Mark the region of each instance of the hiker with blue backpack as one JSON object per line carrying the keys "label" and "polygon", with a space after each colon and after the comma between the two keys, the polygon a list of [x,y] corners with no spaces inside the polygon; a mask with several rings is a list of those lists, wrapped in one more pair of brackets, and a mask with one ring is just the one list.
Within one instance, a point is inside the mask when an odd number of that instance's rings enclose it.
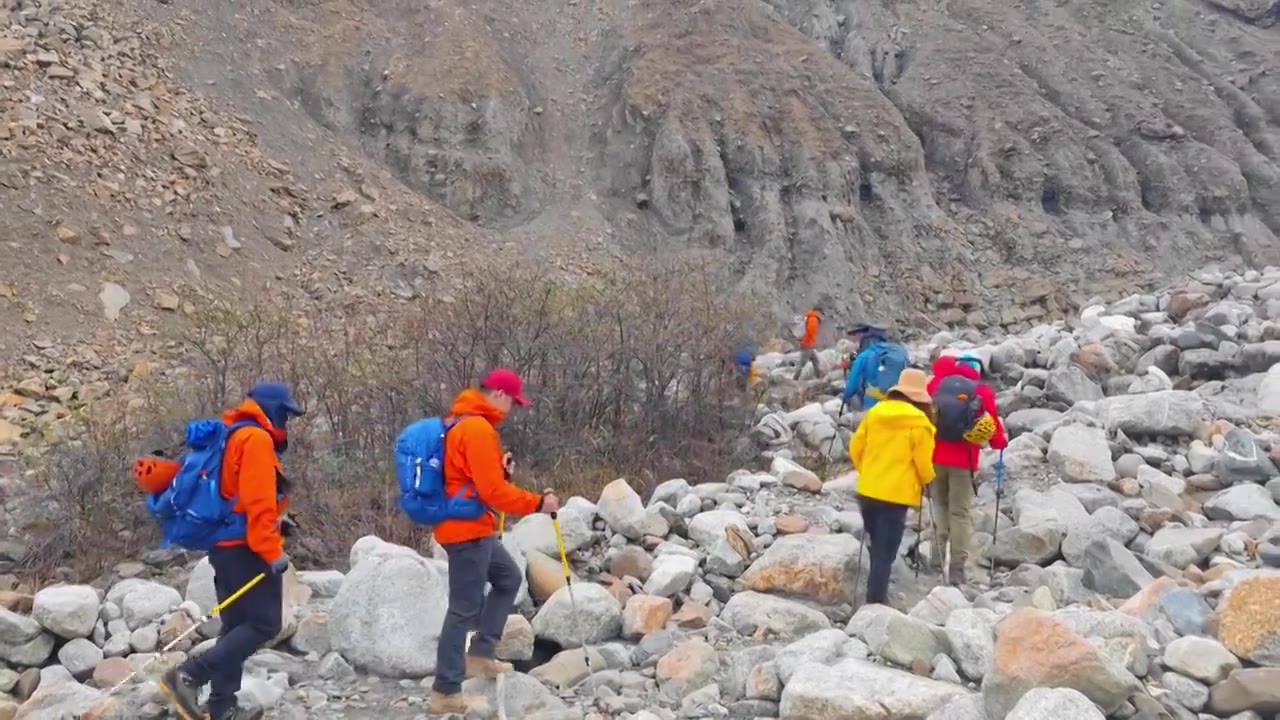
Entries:
{"label": "hiker with blue backpack", "polygon": [[909,354],[904,346],[890,340],[886,329],[875,325],[859,325],[850,330],[850,335],[859,338],[859,350],[849,370],[842,399],[846,406],[856,400],[863,411],[869,410],[886,397],[889,390],[897,384],[902,371],[910,366]]}
{"label": "hiker with blue backpack", "polygon": [[[283,542],[287,487],[280,469],[280,455],[287,447],[287,422],[304,413],[284,384],[268,383],[255,386],[240,405],[225,412],[222,417],[192,421],[186,428],[186,454],[175,461],[162,457],[141,458],[134,466],[135,479],[148,494],[147,508],[161,526],[163,545],[208,552],[223,625],[213,648],[162,674],[161,687],[186,720],[243,720],[262,717],[263,709],[243,710],[237,703],[245,660],[281,632],[282,576],[290,566]],[[199,706],[198,695],[205,684],[211,685],[206,714]]]}
{"label": "hiker with blue backpack", "polygon": [[[429,702],[429,713],[462,714],[487,708],[485,698],[461,693],[463,679],[477,677],[494,678],[513,669],[510,664],[496,660],[495,650],[522,583],[523,574],[498,537],[495,513],[527,515],[537,512],[556,514],[560,502],[554,494],[529,492],[511,483],[512,455],[503,452],[497,427],[516,406],[527,407],[521,378],[512,370],[498,369],[489,373],[476,388],[464,390],[456,398],[447,417],[422,419],[406,427],[397,440],[395,451],[396,472],[401,488],[401,508],[415,523],[432,526],[434,536],[447,553],[449,566],[449,601],[437,649],[436,673]],[[465,650],[467,633],[476,630],[469,649]]]}
{"label": "hiker with blue backpack", "polygon": [[[932,489],[932,498],[937,510],[935,517],[937,528],[931,563],[939,572],[946,566],[947,583],[958,587],[966,582],[966,565],[970,554],[973,531],[971,505],[979,483],[977,472],[981,450],[985,445],[1000,451],[1007,447],[1007,437],[999,417],[995,394],[991,387],[982,381],[983,365],[977,355],[967,354],[959,356],[942,356],[932,366],[933,376],[928,388],[933,401],[937,434],[933,460],[937,478]],[[950,563],[944,563],[948,546],[950,550]]]}

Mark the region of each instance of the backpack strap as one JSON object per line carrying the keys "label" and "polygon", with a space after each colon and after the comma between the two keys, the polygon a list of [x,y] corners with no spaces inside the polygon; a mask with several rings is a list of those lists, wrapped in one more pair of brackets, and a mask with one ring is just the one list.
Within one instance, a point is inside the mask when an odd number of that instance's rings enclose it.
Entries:
{"label": "backpack strap", "polygon": [[[463,420],[474,415],[468,414],[462,414],[444,419],[444,435],[447,442],[447,433],[455,426]],[[468,482],[459,489],[458,493],[453,496],[445,495],[447,497],[454,497],[461,496],[466,497],[479,498],[473,483]],[[447,481],[445,474],[445,463],[442,461],[440,470],[442,481]],[[442,452],[447,452],[447,444],[442,450]],[[466,495],[470,491],[470,496]]]}
{"label": "backpack strap", "polygon": [[[252,419],[244,419],[231,424],[228,429],[221,451],[223,455],[222,461],[225,462],[226,445],[228,444],[232,436],[239,430],[250,427],[255,427],[263,430],[267,430],[257,421]],[[235,495],[227,500],[233,508],[239,497],[239,492]],[[221,478],[218,478],[219,488],[219,493],[221,490]]]}

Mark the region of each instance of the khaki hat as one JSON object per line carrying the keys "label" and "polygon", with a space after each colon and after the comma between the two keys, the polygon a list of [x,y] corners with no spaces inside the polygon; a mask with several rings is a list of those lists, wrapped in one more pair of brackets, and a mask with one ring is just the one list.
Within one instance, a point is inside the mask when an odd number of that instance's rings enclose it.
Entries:
{"label": "khaki hat", "polygon": [[889,394],[897,392],[915,402],[930,405],[932,401],[927,389],[928,377],[924,371],[913,368],[907,368],[902,371],[897,384],[890,389]]}

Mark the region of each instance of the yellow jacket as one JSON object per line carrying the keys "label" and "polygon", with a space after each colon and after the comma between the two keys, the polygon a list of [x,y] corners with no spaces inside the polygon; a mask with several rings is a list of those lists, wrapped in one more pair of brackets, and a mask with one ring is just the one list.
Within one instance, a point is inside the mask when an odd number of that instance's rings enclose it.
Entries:
{"label": "yellow jacket", "polygon": [[866,497],[896,504],[915,506],[920,503],[925,486],[933,481],[935,474],[932,460],[935,428],[929,416],[908,402],[892,399],[877,403],[863,418],[851,440],[849,450],[854,467],[858,470],[857,493]]}

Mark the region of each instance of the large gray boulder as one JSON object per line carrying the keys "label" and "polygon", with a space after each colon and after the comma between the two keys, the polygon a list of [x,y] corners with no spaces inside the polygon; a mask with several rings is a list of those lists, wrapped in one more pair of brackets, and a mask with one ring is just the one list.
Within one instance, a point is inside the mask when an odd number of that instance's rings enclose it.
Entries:
{"label": "large gray boulder", "polygon": [[952,651],[951,655],[957,663],[962,673],[971,680],[978,681],[990,671],[994,649],[994,629],[997,619],[996,614],[991,610],[983,608],[964,608],[953,611],[946,620],[944,631]]}
{"label": "large gray boulder", "polygon": [[1256,415],[1260,417],[1280,417],[1280,364],[1271,368],[1261,380],[1258,390]]}
{"label": "large gray boulder", "polygon": [[929,661],[940,653],[947,654],[950,648],[947,635],[942,629],[888,607],[867,605],[850,621],[849,628],[865,642],[870,650],[885,660],[898,666],[907,667],[920,660]]}
{"label": "large gray boulder", "polygon": [[1058,556],[1065,533],[1063,526],[1057,523],[1048,522],[1027,526],[1014,526],[1000,529],[994,545],[994,558],[1000,565],[1016,567],[1025,563],[1041,565],[1049,563]]}
{"label": "large gray boulder", "polygon": [[1103,537],[1095,540],[1086,547],[1083,560],[1084,584],[1100,593],[1119,598],[1129,598],[1154,581],[1153,576],[1129,550],[1111,538]]}
{"label": "large gray boulder", "polygon": [[1221,451],[1217,456],[1215,464],[1215,473],[1221,481],[1229,485],[1247,481],[1264,482],[1280,473],[1270,459],[1267,452],[1251,432],[1240,428],[1231,428],[1224,434],[1224,443]]}
{"label": "large gray boulder", "polygon": [[1280,508],[1265,487],[1251,483],[1243,483],[1218,492],[1205,502],[1203,507],[1205,515],[1214,520],[1244,520],[1263,519],[1274,522],[1280,519]]}
{"label": "large gray boulder", "polygon": [[1105,720],[1105,716],[1097,708],[1091,700],[1079,691],[1069,688],[1036,688],[1024,694],[1004,720],[1047,720],[1051,718],[1065,720]]}
{"label": "large gray boulder", "polygon": [[13,716],[14,720],[40,720],[73,717],[80,717],[91,710],[97,711],[93,717],[112,718],[121,717],[120,708],[115,708],[115,714],[99,703],[104,703],[104,692],[79,684],[67,669],[58,664],[41,669],[38,688]]}
{"label": "large gray boulder", "polygon": [[32,618],[47,630],[64,639],[84,638],[91,634],[97,621],[101,604],[98,593],[94,588],[86,585],[65,585],[45,588],[36,593],[33,603]]}
{"label": "large gray boulder", "polygon": [[1066,425],[1057,430],[1050,441],[1048,457],[1051,465],[1063,479],[1071,482],[1108,483],[1115,479],[1117,475],[1111,456],[1106,434],[1102,429],[1083,425]]}
{"label": "large gray boulder", "polygon": [[[535,551],[559,560],[559,549],[551,517],[544,513],[536,513],[523,518],[508,529],[503,542],[510,548],[518,548],[520,557],[526,552]],[[584,512],[566,506],[557,514],[566,552],[573,552],[587,545],[592,541],[591,518]],[[517,552],[512,552],[512,557],[516,556]]]}
{"label": "large gray boulder", "polygon": [[131,578],[120,581],[107,592],[106,600],[121,608],[125,622],[131,630],[159,620],[183,602],[181,595],[171,587],[147,580]]}
{"label": "large gray boulder", "polygon": [[625,479],[619,478],[605,486],[601,493],[599,502],[597,506],[599,515],[612,530],[633,541],[638,541],[649,531],[650,523],[643,501]]}
{"label": "large gray boulder", "polygon": [[1051,369],[1046,379],[1045,389],[1048,399],[1052,401],[1062,403],[1069,407],[1081,401],[1094,401],[1102,399],[1104,395],[1102,388],[1096,383],[1077,365],[1071,364]]}
{"label": "large gray boulder", "polygon": [[1192,392],[1177,390],[1171,391],[1109,397],[1097,403],[1098,416],[1108,431],[1118,430],[1132,436],[1180,437],[1193,435],[1206,418],[1207,407],[1203,398]]}
{"label": "large gray boulder", "polygon": [[1084,561],[1085,550],[1090,543],[1101,537],[1110,538],[1125,546],[1134,539],[1140,531],[1138,523],[1118,508],[1106,506],[1100,508],[1085,521],[1070,528],[1062,544],[1062,553],[1065,560],[1072,566],[1081,567]]}
{"label": "large gray boulder", "polygon": [[330,607],[329,622],[331,646],[355,667],[386,677],[421,677],[435,672],[436,648],[448,603],[448,568],[445,563],[424,558],[407,547],[383,543],[375,547],[348,573]]}
{"label": "large gray boulder", "polygon": [[688,524],[688,537],[703,548],[713,547],[717,541],[725,536],[725,528],[730,525],[736,526],[747,537],[753,536],[742,513],[731,510],[713,510],[700,513],[691,518]]}
{"label": "large gray boulder", "polygon": [[622,629],[622,607],[618,600],[603,587],[592,582],[562,587],[557,590],[538,611],[531,623],[536,637],[554,641],[562,647],[571,648],[595,644],[618,637]]}
{"label": "large gray boulder", "polygon": [[831,620],[820,612],[795,601],[751,591],[735,593],[727,602],[719,618],[743,635],[751,636],[758,633],[782,639],[795,639],[817,631],[831,628]]}
{"label": "large gray boulder", "polygon": [[1192,528],[1164,527],[1157,531],[1147,543],[1143,551],[1149,558],[1182,570],[1189,565],[1202,563],[1218,545],[1225,533],[1224,528]]}
{"label": "large gray boulder", "polygon": [[44,631],[40,624],[30,618],[0,607],[0,659],[13,666],[22,667],[39,667],[49,658],[55,642],[53,636]]}
{"label": "large gray boulder", "polygon": [[1240,660],[1220,643],[1213,639],[1202,637],[1184,637],[1173,640],[1165,649],[1162,660],[1163,664],[1170,669],[1208,685],[1213,685],[1223,681],[1233,672],[1243,667]]}
{"label": "large gray boulder", "polygon": [[888,720],[892,718],[924,718],[943,706],[971,693],[962,687],[916,676],[907,672],[873,664],[865,660],[849,659],[830,667],[814,662],[804,664],[796,671],[781,694],[780,720],[813,720],[819,718],[839,718],[845,720]]}

